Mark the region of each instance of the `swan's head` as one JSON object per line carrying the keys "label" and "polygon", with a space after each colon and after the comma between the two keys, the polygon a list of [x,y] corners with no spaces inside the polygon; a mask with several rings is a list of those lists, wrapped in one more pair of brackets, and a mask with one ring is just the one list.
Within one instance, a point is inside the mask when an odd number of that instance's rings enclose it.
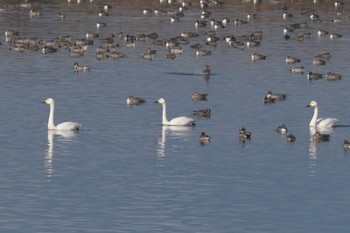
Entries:
{"label": "swan's head", "polygon": [[157,103],[164,104],[165,103],[165,99],[161,98],[156,101],[154,102]]}
{"label": "swan's head", "polygon": [[305,107],[316,107],[317,106],[317,102],[316,101],[312,101]]}
{"label": "swan's head", "polygon": [[44,103],[49,104],[50,105],[54,103],[54,100],[51,98],[49,98],[41,102]]}

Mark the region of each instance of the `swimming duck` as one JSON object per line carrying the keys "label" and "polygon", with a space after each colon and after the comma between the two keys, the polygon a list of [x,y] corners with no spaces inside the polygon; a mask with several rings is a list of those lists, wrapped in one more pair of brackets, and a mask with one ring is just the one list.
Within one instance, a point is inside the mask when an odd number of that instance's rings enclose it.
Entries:
{"label": "swimming duck", "polygon": [[337,73],[329,72],[326,74],[326,79],[329,81],[333,81],[340,80],[342,77],[343,76]]}
{"label": "swimming duck", "polygon": [[202,49],[198,49],[196,52],[196,56],[199,56],[197,57],[202,56],[206,56],[211,55],[211,51],[206,50]]}
{"label": "swimming duck", "polygon": [[85,65],[81,65],[77,62],[75,62],[74,67],[73,66],[75,72],[84,72],[89,70],[90,68],[90,67]]}
{"label": "swimming duck", "polygon": [[271,98],[275,100],[285,100],[286,98],[286,94],[272,93],[273,92],[269,90],[267,93],[266,97]]}
{"label": "swimming duck", "polygon": [[329,34],[329,32],[325,30],[321,29],[320,30],[319,29],[317,33],[319,37],[324,36]]}
{"label": "swimming duck", "polygon": [[316,80],[321,79],[323,78],[323,74],[319,73],[309,72],[307,76],[307,79],[310,80]]}
{"label": "swimming duck", "polygon": [[162,104],[163,109],[162,116],[162,123],[163,125],[174,126],[193,126],[196,124],[194,119],[187,117],[183,116],[171,119],[170,122],[167,118],[166,106],[166,102],[164,98],[161,98],[154,102]]}
{"label": "swimming duck", "polygon": [[292,142],[293,142],[297,139],[296,138],[293,134],[289,134],[287,137],[287,141]]}
{"label": "swimming duck", "polygon": [[349,140],[344,140],[344,141],[343,145],[344,149],[350,149],[350,142],[347,141]]}
{"label": "swimming duck", "polygon": [[326,65],[326,60],[324,60],[319,57],[314,57],[312,64],[315,65]]}
{"label": "swimming duck", "polygon": [[287,56],[286,59],[286,63],[289,64],[297,63],[301,61],[301,60],[295,57],[291,56]]}
{"label": "swimming duck", "polygon": [[206,65],[203,71],[202,72],[203,75],[208,76],[211,74],[211,69],[210,71],[209,65]]}
{"label": "swimming duck", "polygon": [[300,74],[304,73],[305,69],[303,66],[300,66],[296,67],[291,67],[289,70],[290,72],[295,73],[300,73]]}
{"label": "swimming duck", "polygon": [[195,91],[192,95],[192,100],[196,102],[199,101],[206,101],[207,99],[207,95],[209,95],[205,93],[201,93],[197,91]]}
{"label": "swimming duck", "polygon": [[193,115],[201,116],[203,117],[210,118],[211,116],[211,109],[207,108],[205,109],[193,110]]}
{"label": "swimming duck", "polygon": [[312,101],[305,107],[314,107],[314,113],[312,118],[309,124],[310,127],[328,128],[330,128],[335,127],[339,120],[334,118],[319,118],[318,120],[318,104],[316,101]]}
{"label": "swimming duck", "polygon": [[251,139],[251,132],[246,131],[245,127],[241,127],[239,130],[239,137],[243,139]]}
{"label": "swimming duck", "polygon": [[278,126],[277,131],[279,133],[284,134],[288,132],[288,130],[285,124],[283,123],[282,125]]}
{"label": "swimming duck", "polygon": [[319,141],[317,142],[322,141],[329,141],[330,135],[328,134],[321,134],[320,132],[316,131],[314,135],[313,134],[312,139],[315,141]]}
{"label": "swimming duck", "polygon": [[146,102],[144,99],[137,97],[133,96],[129,96],[127,99],[127,101],[126,101],[128,105],[140,105]]}
{"label": "swimming duck", "polygon": [[332,40],[333,39],[340,38],[343,36],[341,34],[335,33],[330,33],[330,39]]}
{"label": "swimming duck", "polygon": [[50,46],[44,46],[42,49],[43,54],[52,53],[58,52],[57,51],[57,49]]}
{"label": "swimming duck", "polygon": [[210,136],[208,135],[204,132],[203,131],[200,135],[199,140],[201,144],[206,144],[210,143]]}
{"label": "swimming duck", "polygon": [[264,60],[266,59],[266,56],[261,54],[255,53],[254,52],[251,56],[251,60],[255,62],[255,61]]}
{"label": "swimming duck", "polygon": [[263,102],[266,104],[273,103],[275,103],[275,99],[270,97],[271,96],[267,96],[267,95],[263,98]]}

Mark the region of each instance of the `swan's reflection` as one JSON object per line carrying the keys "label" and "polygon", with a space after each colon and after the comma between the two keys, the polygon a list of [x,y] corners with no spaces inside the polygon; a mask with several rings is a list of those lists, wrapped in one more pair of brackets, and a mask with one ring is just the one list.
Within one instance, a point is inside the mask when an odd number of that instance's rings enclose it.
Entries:
{"label": "swan's reflection", "polygon": [[335,129],[331,128],[322,128],[310,127],[310,134],[309,153],[309,163],[310,175],[314,176],[316,174],[316,170],[317,162],[316,164],[317,156],[317,145],[320,141],[314,139],[313,136],[317,131],[321,133],[325,133],[328,134],[330,133]]}
{"label": "swan's reflection", "polygon": [[48,181],[50,181],[53,174],[53,163],[54,145],[54,135],[58,135],[66,141],[71,141],[76,137],[77,133],[76,131],[64,131],[48,130],[48,147],[46,151],[45,152],[44,163],[45,171],[47,175]]}
{"label": "swan's reflection", "polygon": [[169,126],[163,125],[162,128],[162,134],[161,138],[158,139],[158,145],[157,154],[159,157],[163,157],[165,156],[166,144],[166,140],[167,134],[168,134],[172,136],[182,137],[187,135],[192,129],[192,127],[184,126]]}

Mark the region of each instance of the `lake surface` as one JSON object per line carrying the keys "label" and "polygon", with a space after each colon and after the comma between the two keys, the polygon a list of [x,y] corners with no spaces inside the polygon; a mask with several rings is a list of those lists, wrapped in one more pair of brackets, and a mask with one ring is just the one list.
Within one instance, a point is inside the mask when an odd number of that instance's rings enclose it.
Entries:
{"label": "lake surface", "polygon": [[[41,16],[30,16],[30,8],[8,1],[0,1],[3,7],[0,13],[0,94],[0,232],[7,232],[275,232],[348,232],[350,213],[350,152],[343,149],[343,141],[350,138],[350,114],[348,105],[350,82],[348,49],[350,44],[349,19],[349,1],[337,9],[332,1],[264,1],[255,4],[251,1],[224,1],[224,5],[207,7],[213,19],[220,20],[226,17],[231,20],[226,27],[215,30],[210,26],[195,28],[195,22],[200,19],[202,10],[198,1],[193,1],[178,22],[171,22],[169,15],[155,16],[153,12],[143,15],[142,8],[178,11],[180,3],[161,3],[157,1],[84,1],[78,2],[57,1],[31,1],[31,8],[41,10]],[[311,139],[309,125],[314,109],[305,107],[312,100],[318,100],[321,116],[339,118],[341,126],[326,132],[331,135],[330,141],[317,143]],[[104,45],[102,39],[122,32],[124,36],[158,33],[158,39],[136,40],[135,47],[127,47],[123,38],[112,38],[120,46],[115,49],[127,55],[124,59],[96,59],[96,49]],[[161,125],[162,105],[152,103],[161,97],[166,98],[168,117],[191,116],[193,110],[211,108],[212,115],[210,119],[193,116],[198,124],[194,127],[167,127]],[[82,57],[72,57],[66,47],[59,47],[55,37],[68,34],[73,40],[85,38],[87,32],[99,33]],[[199,36],[189,39],[189,45],[180,45],[184,51],[173,60],[163,57],[169,52],[165,46],[155,45],[154,41],[178,36],[185,31],[197,32]],[[55,123],[71,120],[83,124],[80,132],[67,132],[47,130],[49,106],[40,103],[50,96],[56,100]],[[229,35],[239,36],[248,35],[256,31],[263,31],[263,38],[259,47],[239,49],[228,46],[223,37]],[[4,37],[6,29],[18,32],[14,38],[38,38],[40,51],[15,52],[13,48],[14,42]],[[324,74],[331,71],[342,74],[342,80],[330,82],[325,79],[309,81],[306,76],[310,71]],[[265,105],[262,100],[268,90],[287,94],[287,100]],[[313,57],[322,52],[330,52],[332,56],[326,65],[316,66],[312,64]],[[283,122],[296,137],[295,143],[288,143],[285,135],[278,134],[276,130]],[[285,41],[283,27],[307,21],[307,27],[289,32],[291,39]],[[196,50],[189,46],[199,43],[212,52],[211,56],[197,57]],[[125,99],[132,95],[146,99],[147,103],[139,106],[128,106]],[[321,29],[342,34],[341,38],[330,40],[329,35],[318,37],[316,32]],[[252,133],[251,140],[239,141],[238,130],[243,126]],[[207,101],[192,102],[191,96],[195,90],[208,94]],[[43,42],[54,40],[55,53],[42,54]],[[89,72],[73,72],[74,62],[90,66]],[[202,145],[198,141],[202,130],[211,136],[211,143]],[[145,53],[148,48],[158,50],[151,60],[140,58],[139,54]],[[219,39],[215,46],[204,43],[212,30]],[[237,26],[232,22],[236,19],[247,20],[246,15],[250,12],[257,15],[248,22]],[[106,3],[112,4],[107,16],[99,17],[98,13]],[[285,64],[285,58],[289,55],[301,58],[301,63]],[[290,73],[289,68],[302,65],[306,68],[303,74]],[[254,52],[266,55],[266,60],[252,62],[251,57]],[[299,33],[310,32],[312,37],[301,41],[296,40]],[[200,74],[207,63],[212,70],[209,78]],[[312,12],[321,16],[315,22],[310,19]],[[108,26],[97,29],[96,22],[104,22]],[[284,20],[282,16],[285,11],[294,14]],[[57,11],[62,12],[67,17],[59,19]]]}

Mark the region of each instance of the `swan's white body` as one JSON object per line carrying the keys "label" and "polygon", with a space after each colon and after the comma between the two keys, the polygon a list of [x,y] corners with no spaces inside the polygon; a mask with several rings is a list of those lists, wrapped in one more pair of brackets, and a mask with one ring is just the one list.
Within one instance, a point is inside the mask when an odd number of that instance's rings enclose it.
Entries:
{"label": "swan's white body", "polygon": [[71,121],[61,123],[56,126],[55,127],[54,120],[54,112],[55,104],[53,99],[51,98],[49,98],[42,102],[50,105],[50,112],[48,122],[48,129],[51,130],[79,130],[79,129],[81,126],[81,124],[76,122],[69,122]]}
{"label": "swan's white body", "polygon": [[316,101],[312,101],[306,106],[309,107],[314,107],[314,113],[309,125],[310,125],[310,127],[324,128],[330,128],[335,127],[339,120],[335,118],[318,118],[318,105]]}
{"label": "swan's white body", "polygon": [[159,98],[155,103],[159,103],[162,104],[163,109],[162,118],[162,123],[163,125],[174,126],[194,126],[195,124],[195,120],[191,118],[183,116],[171,119],[170,122],[167,118],[166,109],[166,103],[164,99],[163,98]]}

